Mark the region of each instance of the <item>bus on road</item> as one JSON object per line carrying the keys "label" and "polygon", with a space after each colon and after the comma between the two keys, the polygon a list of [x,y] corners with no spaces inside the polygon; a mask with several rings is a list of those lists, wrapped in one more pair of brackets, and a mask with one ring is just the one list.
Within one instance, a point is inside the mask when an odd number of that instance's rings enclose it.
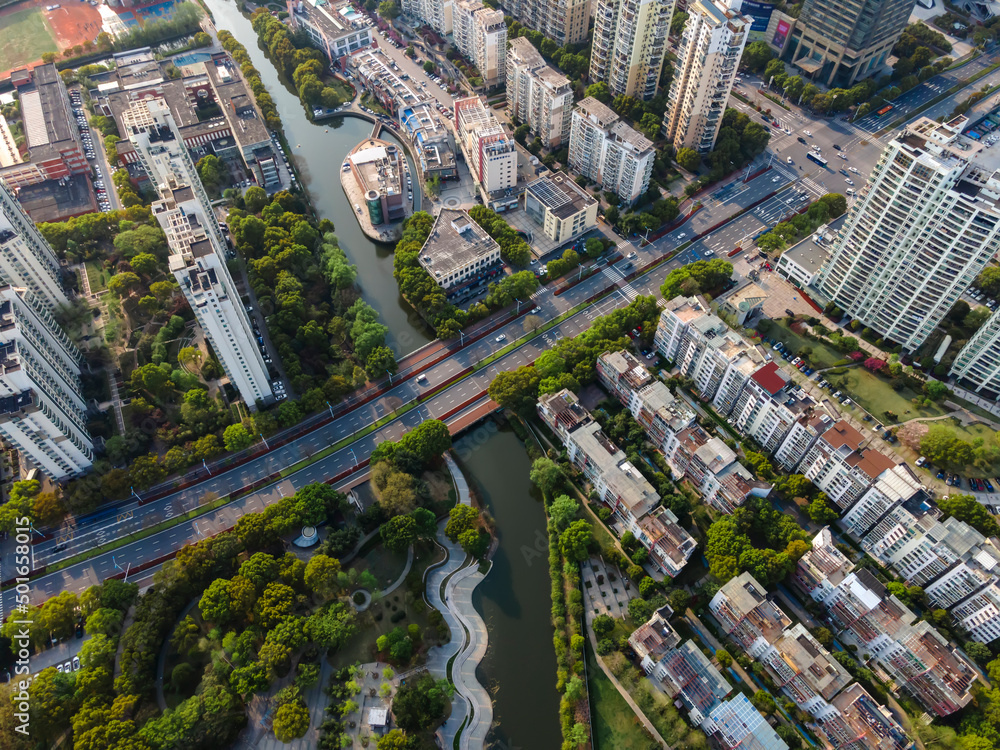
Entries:
{"label": "bus on road", "polygon": [[828,163],[826,159],[820,155],[812,151],[807,153],[807,158],[808,158],[821,166],[826,167]]}

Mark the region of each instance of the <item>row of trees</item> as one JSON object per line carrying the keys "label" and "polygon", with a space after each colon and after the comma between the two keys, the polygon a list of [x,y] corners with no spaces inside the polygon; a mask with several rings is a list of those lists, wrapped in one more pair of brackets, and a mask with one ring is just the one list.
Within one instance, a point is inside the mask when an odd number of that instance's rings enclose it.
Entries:
{"label": "row of trees", "polygon": [[504,261],[514,266],[526,267],[532,257],[530,247],[525,239],[518,234],[502,217],[490,209],[482,205],[475,205],[469,211],[469,216],[500,245],[501,256]]}
{"label": "row of trees", "polygon": [[218,30],[217,35],[219,40],[224,49],[230,54],[238,65],[254,96],[256,102],[263,115],[268,128],[275,131],[281,130],[282,124],[274,101],[264,85],[259,72],[253,64],[244,46],[234,38],[228,30]]}
{"label": "row of trees", "polygon": [[763,251],[780,253],[789,245],[810,234],[819,226],[842,215],[846,211],[847,205],[846,199],[842,194],[829,193],[812,202],[804,213],[798,214],[789,220],[780,222],[770,231],[757,239],[756,244]]}
{"label": "row of trees", "polygon": [[499,372],[489,386],[490,397],[499,405],[521,414],[531,414],[534,410],[544,377],[547,389],[569,388],[574,391],[595,379],[596,360],[603,352],[626,348],[630,342],[626,334],[640,325],[654,328],[659,315],[655,297],[639,296],[627,306],[595,319],[590,328],[574,337],[561,339],[540,358],[544,366],[523,366],[514,371]]}
{"label": "row of trees", "polygon": [[719,259],[715,259],[708,261],[697,261],[675,269],[668,274],[660,288],[661,293],[665,300],[669,300],[682,295],[688,297],[719,289],[731,280],[733,269],[732,264],[725,260]]}

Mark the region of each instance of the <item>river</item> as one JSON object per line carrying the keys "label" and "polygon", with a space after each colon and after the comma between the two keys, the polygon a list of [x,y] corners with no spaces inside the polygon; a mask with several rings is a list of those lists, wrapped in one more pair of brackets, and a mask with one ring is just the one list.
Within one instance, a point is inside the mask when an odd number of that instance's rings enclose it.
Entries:
{"label": "river", "polygon": [[[422,319],[399,294],[393,271],[393,247],[373,242],[363,234],[340,184],[341,166],[348,152],[372,133],[372,123],[357,117],[341,117],[315,124],[309,121],[298,97],[280,78],[276,69],[260,47],[249,19],[242,15],[233,0],[207,0],[217,28],[229,30],[246,48],[281,116],[286,137],[303,185],[308,192],[319,216],[333,221],[340,246],[358,268],[358,283],[367,302],[379,312],[382,323],[389,327],[387,343],[399,357],[431,341],[433,336]],[[399,142],[383,131],[383,139]],[[417,174],[411,158],[411,174]]]}
{"label": "river", "polygon": [[473,603],[488,626],[490,643],[477,675],[494,696],[494,717],[496,724],[489,746],[496,749],[547,750],[560,747],[562,740],[558,719],[559,695],[555,687],[557,666],[552,644],[551,598],[545,518],[539,493],[529,481],[530,461],[523,445],[510,429],[499,429],[489,420],[455,443],[455,455],[471,486],[495,520],[500,543],[490,572],[473,594]]}
{"label": "river", "polygon": [[[472,431],[456,444],[456,455],[472,486],[494,517],[500,543],[491,571],[475,592],[474,602],[489,629],[490,645],[479,671],[480,678],[494,696],[496,728],[491,736],[490,747],[548,750],[562,745],[558,719],[559,695],[555,688],[556,660],[552,645],[551,604],[544,514],[539,496],[529,480],[530,462],[524,447],[510,430],[499,430],[491,420]],[[392,273],[392,248],[372,242],[361,232],[340,184],[340,167],[348,151],[371,132],[371,124],[356,117],[339,118],[319,124],[310,123],[296,95],[280,79],[276,70],[260,48],[250,23],[231,0],[206,0],[218,29],[228,29],[247,49],[277,107],[303,183],[319,215],[334,222],[340,245],[359,269],[358,282],[366,298],[389,328],[389,342],[398,353],[408,353],[431,339],[422,320],[399,295]]]}

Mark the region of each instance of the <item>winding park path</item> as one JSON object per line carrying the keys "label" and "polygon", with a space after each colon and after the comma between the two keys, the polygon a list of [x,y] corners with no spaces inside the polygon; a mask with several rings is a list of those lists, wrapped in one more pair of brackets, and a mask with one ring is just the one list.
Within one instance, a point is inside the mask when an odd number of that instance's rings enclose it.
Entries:
{"label": "winding park path", "polygon": [[[460,750],[481,750],[493,721],[493,708],[490,694],[478,681],[476,670],[488,647],[488,634],[485,623],[472,604],[472,593],[485,575],[461,547],[447,538],[444,533],[446,521],[442,520],[438,527],[437,541],[447,552],[446,559],[427,572],[427,597],[430,603],[441,612],[450,629],[451,639],[449,643],[429,650],[426,667],[435,678],[450,678],[456,689],[451,716],[438,731],[441,747],[452,749],[458,735]],[[450,455],[445,454],[445,460],[455,482],[461,504],[472,505],[467,482]]]}

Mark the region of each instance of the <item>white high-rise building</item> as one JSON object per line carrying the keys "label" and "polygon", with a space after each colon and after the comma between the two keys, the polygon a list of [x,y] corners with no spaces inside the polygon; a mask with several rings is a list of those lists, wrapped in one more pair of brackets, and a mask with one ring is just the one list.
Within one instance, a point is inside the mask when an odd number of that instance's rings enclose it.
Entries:
{"label": "white high-rise building", "polygon": [[592,82],[605,81],[613,95],[624,95],[647,101],[655,95],[663,63],[667,37],[674,8],[674,0],[596,0],[594,7],[594,28],[589,77]]}
{"label": "white high-rise building", "polygon": [[414,17],[429,24],[442,35],[453,34],[453,25],[454,5],[453,0],[402,0],[401,5],[403,13]]}
{"label": "white high-rise building", "polygon": [[209,200],[187,150],[177,135],[175,124],[166,103],[158,99],[145,99],[134,102],[122,119],[144,167],[161,198],[152,205],[154,215],[166,234],[170,251],[169,266],[230,381],[250,408],[256,408],[256,402],[272,398],[267,369],[254,339],[248,317],[226,264],[225,244]]}
{"label": "white high-rise building", "polygon": [[740,14],[741,0],[698,0],[687,5],[689,17],[679,43],[674,77],[670,85],[668,106],[663,119],[663,131],[676,150],[686,147],[704,154],[712,150],[719,132],[729,96],[737,73],[737,67],[746,43],[752,20]]}
{"label": "white high-rise building", "polygon": [[525,37],[517,37],[510,42],[507,54],[507,101],[510,115],[529,127],[532,135],[538,137],[546,148],[554,148],[568,143],[573,105],[573,88],[568,78],[547,65],[532,43]]}
{"label": "white high-rise building", "polygon": [[93,443],[86,426],[86,406],[79,381],[81,355],[47,310],[38,304],[29,292],[5,285],[0,288],[0,435],[19,450],[26,459],[52,479],[58,481],[82,474],[91,466],[93,459]]}
{"label": "white high-rise building", "polygon": [[974,334],[960,351],[951,368],[950,375],[956,378],[959,385],[974,391],[982,396],[994,399],[1000,398],[1000,315],[994,313]]}
{"label": "white high-rise building", "polygon": [[[839,232],[830,258],[824,266],[817,283],[820,290],[846,312],[883,337],[912,352],[922,344],[1000,248],[1000,148],[961,136],[967,118],[959,117],[945,124],[924,117],[912,124],[888,144]],[[985,326],[981,336],[974,337],[954,366],[959,377],[982,378],[988,375],[979,366],[988,356],[996,327]]]}
{"label": "white high-rise building", "polygon": [[988,643],[1000,638],[1000,585],[995,580],[990,585],[975,595],[970,597],[958,605],[952,610],[952,614],[958,624],[968,632],[972,639],[984,643]]}
{"label": "white high-rise building", "polygon": [[478,96],[454,101],[454,111],[457,136],[466,156],[467,163],[477,184],[486,194],[503,194],[515,186],[517,181],[517,154],[514,139]]}
{"label": "white high-rise building", "polygon": [[59,261],[54,251],[25,212],[5,182],[0,178],[0,281],[30,290],[36,303],[52,309],[69,303],[59,279]]}
{"label": "white high-rise building", "polygon": [[507,28],[503,12],[486,7],[478,0],[458,0],[453,9],[453,35],[454,41],[460,52],[477,67],[486,87],[502,86],[506,80],[507,38]]}
{"label": "white high-rise building", "polygon": [[656,153],[652,142],[627,125],[609,108],[593,97],[587,97],[578,103],[572,114],[569,147],[569,169],[596,182],[604,189],[616,193],[622,204],[631,205],[647,190]]}

